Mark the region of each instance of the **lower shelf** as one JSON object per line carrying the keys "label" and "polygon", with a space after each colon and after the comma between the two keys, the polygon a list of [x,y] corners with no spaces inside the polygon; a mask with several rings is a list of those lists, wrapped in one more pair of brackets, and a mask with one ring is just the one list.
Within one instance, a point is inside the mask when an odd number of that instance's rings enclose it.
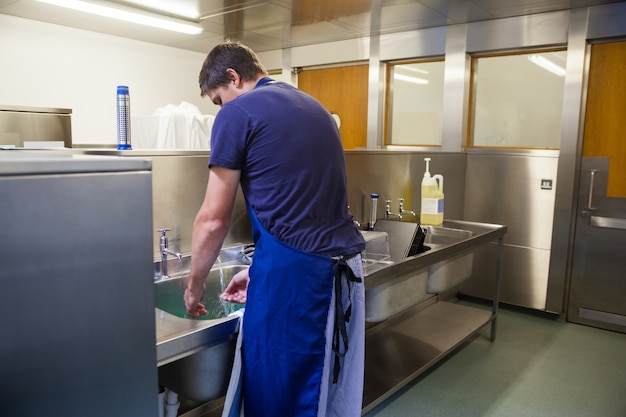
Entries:
{"label": "lower shelf", "polygon": [[[495,321],[496,315],[490,311],[439,301],[426,306],[420,305],[400,315],[367,330],[366,337],[365,379],[363,405],[363,413],[367,412],[425,371],[488,323]],[[494,327],[492,327],[491,340],[494,336]]]}

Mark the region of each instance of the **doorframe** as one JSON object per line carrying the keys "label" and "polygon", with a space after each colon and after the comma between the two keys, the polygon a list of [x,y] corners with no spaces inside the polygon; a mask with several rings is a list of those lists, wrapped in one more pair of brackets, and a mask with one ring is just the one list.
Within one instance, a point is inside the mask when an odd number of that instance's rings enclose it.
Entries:
{"label": "doorframe", "polygon": [[581,162],[582,140],[581,134],[586,96],[586,83],[588,71],[588,61],[587,38],[589,15],[587,9],[570,10],[570,20],[567,50],[567,70],[564,92],[562,126],[554,210],[550,262],[546,303],[546,310],[561,313],[565,311],[568,304],[569,287],[573,254],[573,238],[575,229],[577,197]]}

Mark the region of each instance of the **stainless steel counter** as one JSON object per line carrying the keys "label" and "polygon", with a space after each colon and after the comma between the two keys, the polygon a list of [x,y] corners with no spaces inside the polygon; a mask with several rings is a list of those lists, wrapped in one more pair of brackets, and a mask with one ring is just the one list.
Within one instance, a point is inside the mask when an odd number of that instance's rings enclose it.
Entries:
{"label": "stainless steel counter", "polygon": [[65,174],[76,174],[98,172],[122,172],[151,170],[152,164],[150,160],[140,158],[136,159],[114,158],[110,156],[73,154],[65,151],[13,149],[0,151],[0,175],[39,175],[52,174],[56,175]]}
{"label": "stainless steel counter", "polygon": [[[156,333],[157,365],[161,366],[193,354],[220,343],[230,340],[237,331],[238,317],[228,317],[211,320],[195,320],[180,318],[157,308],[155,309]],[[224,323],[226,325],[215,326],[220,323]]]}
{"label": "stainless steel counter", "polygon": [[[491,323],[491,340],[495,339],[499,284],[500,255],[495,267],[498,279],[494,288],[495,300],[491,310],[480,310],[437,300],[436,294],[414,307],[368,329],[366,333],[366,374],[364,394],[364,413],[369,410],[423,372],[487,324]],[[157,360],[159,367],[232,339],[237,331],[237,317],[229,317],[212,320],[189,320],[174,316],[160,309],[155,309],[157,336]],[[462,241],[444,245],[430,243],[431,250],[393,263],[385,263],[378,268],[370,269],[365,278],[366,291],[392,281],[396,278],[424,268],[487,244],[497,241],[501,251],[503,237],[507,230],[507,226],[454,220],[448,220],[442,225],[447,228],[472,231],[472,236]]]}

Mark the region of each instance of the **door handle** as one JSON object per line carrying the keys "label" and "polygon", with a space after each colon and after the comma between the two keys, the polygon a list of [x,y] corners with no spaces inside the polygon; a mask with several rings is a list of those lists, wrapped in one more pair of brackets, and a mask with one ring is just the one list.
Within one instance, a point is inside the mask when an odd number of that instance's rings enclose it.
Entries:
{"label": "door handle", "polygon": [[593,227],[606,228],[626,230],[626,218],[614,218],[610,217],[590,216],[590,225]]}
{"label": "door handle", "polygon": [[595,169],[591,169],[593,170],[590,170],[590,181],[589,192],[588,203],[586,211],[591,211],[595,209],[593,206],[593,194],[594,190],[595,174],[599,171]]}

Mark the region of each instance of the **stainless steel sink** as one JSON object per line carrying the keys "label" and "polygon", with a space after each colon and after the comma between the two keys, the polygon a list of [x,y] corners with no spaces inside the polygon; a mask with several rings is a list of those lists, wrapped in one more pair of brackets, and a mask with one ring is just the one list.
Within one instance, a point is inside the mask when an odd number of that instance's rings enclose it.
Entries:
{"label": "stainless steel sink", "polygon": [[440,226],[432,226],[428,225],[421,227],[426,231],[426,235],[424,243],[428,245],[448,245],[460,242],[469,238],[474,235],[473,231]]}
{"label": "stainless steel sink", "polygon": [[[473,252],[452,253],[449,257],[431,262],[427,262],[437,252],[471,239],[475,233],[469,230],[444,226],[423,226],[426,233],[424,244],[427,251],[419,254],[390,262],[377,263],[365,258],[366,308],[366,321],[370,323],[381,322],[418,304],[426,299],[453,287],[470,276],[473,262]],[[385,224],[391,248],[398,239],[403,240],[402,247],[396,252],[408,253],[415,233],[415,224],[409,224],[393,221]],[[373,281],[382,281],[376,285],[367,285]]]}
{"label": "stainless steel sink", "polygon": [[188,257],[184,259],[177,273],[174,264],[168,269],[175,274],[169,278],[155,282],[156,302],[158,372],[160,384],[186,398],[194,401],[205,402],[219,398],[225,395],[230,376],[234,355],[238,325],[238,318],[230,314],[244,305],[223,302],[219,297],[222,291],[223,286],[227,285],[236,273],[248,267],[240,256],[232,257],[227,253],[238,254],[239,248],[229,248],[221,252],[221,268],[213,267],[205,281],[206,289],[203,302],[210,313],[197,319],[191,319],[186,315],[183,300],[189,261]]}
{"label": "stainless steel sink", "polygon": [[[408,271],[404,274],[396,275],[393,280],[388,281],[382,284],[366,290],[365,295],[365,316],[366,322],[371,323],[381,322],[417,304],[428,297],[427,290],[428,268],[423,268],[418,270]],[[376,275],[377,272],[365,276],[365,283],[371,277]],[[385,266],[381,266],[377,271],[383,271]]]}
{"label": "stainless steel sink", "polygon": [[[209,314],[200,317],[195,320],[209,320],[225,317],[237,310],[243,307],[244,305],[229,303],[222,300],[218,297],[223,291],[223,287],[228,284],[235,274],[244,269],[248,268],[248,265],[234,264],[223,264],[221,268],[213,268],[206,279],[205,284],[206,288],[203,302]],[[191,319],[186,313],[183,301],[183,297],[187,281],[186,282],[187,273],[185,272],[183,276],[173,277],[155,283],[156,292],[155,296],[156,300],[156,307],[180,318]]]}
{"label": "stainless steel sink", "polygon": [[[446,260],[435,263],[429,267],[427,287],[426,292],[433,294],[441,293],[450,289],[459,284],[471,276],[473,265],[473,259],[474,255],[473,251],[465,251],[465,252],[452,256]],[[437,226],[424,226],[426,233],[425,244],[433,249],[438,246],[449,246],[470,239],[474,234],[472,231],[468,230]]]}

